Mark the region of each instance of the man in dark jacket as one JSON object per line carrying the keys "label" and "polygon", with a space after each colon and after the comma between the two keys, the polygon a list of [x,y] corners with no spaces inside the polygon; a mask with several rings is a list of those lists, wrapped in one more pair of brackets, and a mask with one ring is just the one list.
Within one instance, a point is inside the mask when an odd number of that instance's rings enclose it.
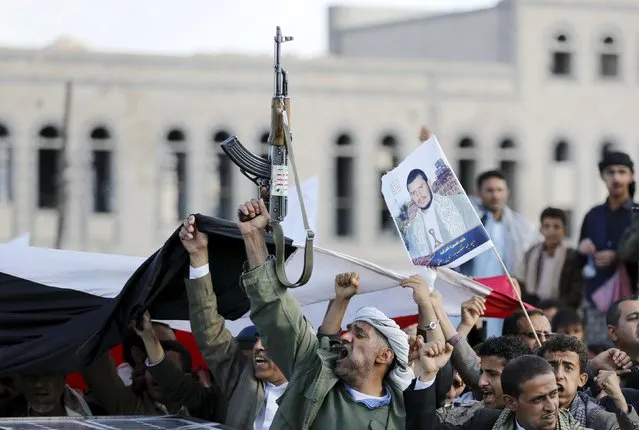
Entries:
{"label": "man in dark jacket", "polygon": [[578,250],[585,264],[584,273],[584,303],[587,344],[606,341],[606,330],[603,311],[611,303],[596,305],[593,297],[597,291],[610,283],[614,276],[618,277],[618,283],[630,284],[631,289],[636,285],[637,267],[636,261],[632,262],[622,261],[617,251],[622,235],[631,224],[633,203],[632,198],[634,191],[634,165],[628,154],[621,152],[607,152],[599,164],[599,172],[608,190],[608,197],[605,203],[594,207],[585,215],[580,234]]}
{"label": "man in dark jacket", "polygon": [[[581,430],[585,429],[566,411],[558,408],[558,390],[553,370],[549,363],[539,357],[531,355],[524,355],[509,362],[501,376],[506,406],[505,410],[487,409],[478,410],[471,419],[460,425],[438,422],[435,405],[433,388],[406,390],[404,394],[406,409],[407,430],[514,430],[522,428],[545,430]],[[441,345],[427,345],[420,357],[423,367],[430,371],[425,378],[434,378],[434,372],[443,365],[452,351],[449,345],[445,348]]]}

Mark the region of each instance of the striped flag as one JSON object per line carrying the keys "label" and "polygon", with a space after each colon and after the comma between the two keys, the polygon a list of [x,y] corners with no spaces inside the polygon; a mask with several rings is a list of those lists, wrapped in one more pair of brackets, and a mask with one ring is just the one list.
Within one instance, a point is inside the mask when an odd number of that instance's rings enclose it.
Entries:
{"label": "striped flag", "polygon": [[[121,340],[122,329],[147,307],[154,319],[165,321],[186,333],[190,332],[187,300],[183,280],[188,273],[188,257],[179,240],[176,231],[162,248],[148,258],[71,251],[12,245],[0,245],[0,373],[55,371],[68,373],[82,369],[98,355],[117,345]],[[404,275],[347,255],[321,248],[315,248],[315,270],[309,284],[290,291],[300,303],[304,313],[314,326],[318,327],[325,313],[328,302],[334,295],[334,276],[341,272],[360,272],[360,292],[353,300],[344,321],[350,320],[360,306],[374,306],[406,325],[415,320],[417,311],[409,290],[397,286]],[[196,219],[200,229],[209,234],[210,265],[221,314],[228,320],[228,328],[235,334],[250,323],[248,317],[249,303],[239,283],[245,252],[240,233],[234,223],[197,214]],[[472,280],[446,268],[440,268],[435,286],[443,294],[447,312],[458,316],[461,303],[474,295],[487,298],[487,316],[503,317],[517,309],[517,301],[507,293]],[[300,272],[303,261],[303,249],[289,241],[287,245],[287,269],[292,275]]]}

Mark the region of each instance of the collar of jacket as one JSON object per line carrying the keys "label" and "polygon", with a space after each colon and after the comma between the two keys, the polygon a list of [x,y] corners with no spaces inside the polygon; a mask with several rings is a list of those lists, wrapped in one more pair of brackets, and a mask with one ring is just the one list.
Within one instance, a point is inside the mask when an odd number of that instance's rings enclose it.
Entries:
{"label": "collar of jacket", "polygon": [[[320,368],[313,382],[304,394],[305,398],[311,401],[312,405],[307,413],[303,428],[310,428],[310,424],[314,421],[321,406],[327,394],[334,388],[337,383],[341,382],[334,372],[339,353],[331,350],[328,337],[322,337],[320,341],[320,347],[316,352],[321,362]],[[390,414],[404,415],[403,392],[392,384],[387,384],[391,397],[391,401],[389,406]]]}
{"label": "collar of jacket", "polygon": [[[564,410],[558,410],[557,417],[557,421],[556,430],[586,430],[580,423],[573,419],[571,417],[568,411]],[[516,414],[509,409],[504,409],[493,426],[491,430],[512,430],[516,428],[515,425]]]}

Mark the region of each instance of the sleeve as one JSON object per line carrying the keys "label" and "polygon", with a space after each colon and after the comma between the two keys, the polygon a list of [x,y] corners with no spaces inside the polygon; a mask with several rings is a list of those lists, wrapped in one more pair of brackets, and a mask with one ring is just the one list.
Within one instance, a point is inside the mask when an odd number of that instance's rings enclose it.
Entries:
{"label": "sleeve", "polygon": [[279,281],[275,271],[275,261],[271,257],[265,264],[242,275],[242,282],[251,304],[250,316],[266,346],[269,356],[281,370],[286,378],[290,379],[293,371],[307,368],[319,364],[319,358],[316,353],[319,343],[317,336],[313,328],[303,315],[299,304]]}
{"label": "sleeve", "polygon": [[457,371],[464,382],[472,389],[478,389],[479,383],[479,379],[481,371],[480,364],[473,350],[468,343],[467,338],[462,338],[455,346],[451,357],[451,361],[453,366]]}
{"label": "sleeve", "polygon": [[247,360],[241,352],[237,341],[226,327],[224,318],[217,313],[217,299],[213,289],[211,277],[208,273],[204,276],[196,279],[189,279],[185,280],[189,304],[190,321],[193,335],[205,361],[221,390],[227,398],[231,397],[238,385]]}
{"label": "sleeve", "polygon": [[212,392],[198,383],[191,375],[184,373],[173,364],[165,358],[161,361],[151,366],[146,367],[156,383],[160,386],[170,402],[186,407],[191,414],[198,415],[197,418],[208,419],[214,419],[212,413],[216,408],[215,399]]}
{"label": "sleeve", "polygon": [[435,385],[425,389],[415,389],[413,383],[411,386],[403,392],[405,406],[406,418],[405,430],[468,430],[472,428],[465,425],[458,426],[450,423],[440,423],[437,416]]}
{"label": "sleeve", "polygon": [[82,373],[82,374],[88,386],[98,403],[111,415],[133,415],[144,414],[143,405],[140,398],[131,390],[127,387],[118,375],[115,365],[108,351],[99,357],[89,366]]}

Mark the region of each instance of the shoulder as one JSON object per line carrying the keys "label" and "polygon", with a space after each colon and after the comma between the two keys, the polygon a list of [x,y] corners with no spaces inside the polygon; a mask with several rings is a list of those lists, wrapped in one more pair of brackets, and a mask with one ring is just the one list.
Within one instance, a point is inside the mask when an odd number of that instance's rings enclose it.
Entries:
{"label": "shoulder", "polygon": [[604,213],[606,209],[606,205],[605,203],[603,204],[597,205],[593,207],[586,213],[585,218],[587,218]]}

